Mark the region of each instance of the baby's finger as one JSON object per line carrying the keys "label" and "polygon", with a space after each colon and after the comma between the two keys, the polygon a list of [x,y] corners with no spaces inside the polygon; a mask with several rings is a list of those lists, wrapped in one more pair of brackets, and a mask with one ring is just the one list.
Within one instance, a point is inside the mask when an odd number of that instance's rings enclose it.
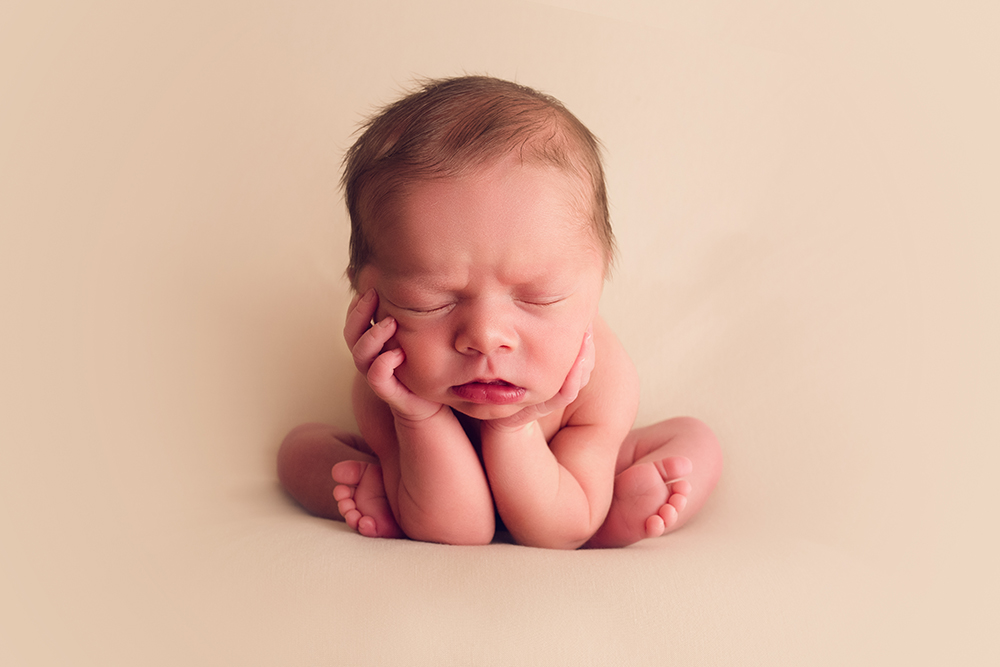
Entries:
{"label": "baby's finger", "polygon": [[401,348],[396,348],[379,355],[370,365],[367,375],[369,384],[378,396],[390,403],[402,393],[406,393],[393,372],[404,362],[405,356]]}
{"label": "baby's finger", "polygon": [[353,297],[347,309],[348,314],[355,309],[357,305],[365,295],[365,293],[356,292]]}
{"label": "baby's finger", "polygon": [[580,391],[589,381],[590,375],[593,368],[594,350],[591,329],[587,329],[577,357],[558,395],[567,404],[576,399]]}
{"label": "baby's finger", "polygon": [[371,321],[378,307],[378,297],[374,288],[361,295],[356,296],[351,302],[345,322],[343,334],[349,348],[353,349],[360,339],[371,326]]}
{"label": "baby's finger", "polygon": [[367,374],[373,363],[382,352],[385,345],[396,331],[397,325],[395,319],[391,317],[386,317],[363,333],[352,348],[352,354],[356,366],[362,373]]}
{"label": "baby's finger", "polygon": [[411,421],[421,421],[434,415],[441,409],[442,405],[417,397],[398,379],[395,372],[405,359],[405,354],[401,348],[395,348],[380,355],[372,365],[367,376],[369,385],[378,396],[389,405],[396,417]]}
{"label": "baby's finger", "polygon": [[593,340],[592,325],[587,331],[585,335],[581,351],[581,357],[579,361],[582,371],[579,385],[581,389],[588,384],[592,372],[595,366],[596,358],[596,348]]}

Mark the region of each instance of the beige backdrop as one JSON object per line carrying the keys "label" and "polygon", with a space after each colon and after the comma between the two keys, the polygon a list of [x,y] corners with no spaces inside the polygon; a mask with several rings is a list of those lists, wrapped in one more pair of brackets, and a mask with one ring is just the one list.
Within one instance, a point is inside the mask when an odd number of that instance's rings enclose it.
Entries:
{"label": "beige backdrop", "polygon": [[[101,1],[6,3],[0,9],[0,399],[0,665],[611,665],[998,664],[997,494],[1000,318],[997,15],[991,3],[593,0],[458,2],[227,1],[143,3]],[[640,368],[643,423],[678,413],[698,415],[717,428],[728,460],[722,483],[699,519],[674,536],[609,553],[555,553],[500,544],[475,549],[364,540],[340,525],[309,518],[283,496],[274,479],[273,456],[284,431],[304,420],[352,423],[346,392],[351,365],[339,335],[345,303],[346,219],[337,185],[339,161],[361,116],[422,77],[466,72],[510,77],[561,97],[604,141],[621,259],[601,306]]]}

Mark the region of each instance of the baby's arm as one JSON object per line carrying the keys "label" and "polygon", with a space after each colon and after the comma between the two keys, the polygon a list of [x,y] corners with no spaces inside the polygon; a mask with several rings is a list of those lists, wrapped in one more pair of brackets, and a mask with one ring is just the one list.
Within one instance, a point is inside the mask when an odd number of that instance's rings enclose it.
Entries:
{"label": "baby's arm", "polygon": [[355,384],[354,400],[356,416],[362,435],[377,456],[382,467],[387,499],[403,532],[412,539],[453,544],[478,544],[491,542],[495,528],[494,508],[486,476],[473,446],[450,408],[421,398],[410,392],[393,374],[406,357],[401,349],[382,350],[397,329],[393,318],[385,318],[373,327],[369,325],[377,307],[377,297],[373,291],[353,303],[345,327],[345,337],[364,380]]}
{"label": "baby's arm", "polygon": [[[561,401],[572,411],[565,425],[548,444],[537,420],[518,425],[517,420],[482,423],[482,444],[484,461],[498,511],[515,540],[524,545],[554,548],[576,548],[586,542],[602,525],[611,502],[616,460],[622,442],[630,430],[637,409],[638,387],[634,369],[610,331],[599,318],[594,327],[594,344],[585,343],[560,392],[550,403]],[[590,381],[586,382],[588,363],[593,365]],[[593,362],[597,348],[602,351]]]}

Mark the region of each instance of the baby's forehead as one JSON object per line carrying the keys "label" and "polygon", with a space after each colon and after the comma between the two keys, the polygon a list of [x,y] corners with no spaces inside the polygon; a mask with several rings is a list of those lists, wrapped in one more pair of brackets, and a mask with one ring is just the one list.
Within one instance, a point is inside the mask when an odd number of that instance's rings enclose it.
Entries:
{"label": "baby's forehead", "polygon": [[[556,194],[555,199],[561,202],[566,212],[582,224],[571,232],[586,232],[588,228],[593,226],[596,215],[592,181],[589,174],[582,170],[569,168],[539,159],[532,160],[514,155],[507,155],[502,159],[466,166],[452,173],[448,172],[426,176],[403,177],[400,183],[386,199],[381,211],[382,226],[388,228],[399,218],[398,214],[424,195],[426,190],[457,185],[467,182],[493,182],[504,179],[511,171],[511,167],[523,167],[516,170],[531,183],[541,185],[553,183],[553,175],[561,187],[551,188],[547,192]],[[539,219],[537,225],[546,224],[547,220]],[[486,202],[476,201],[473,205],[480,206]],[[525,197],[532,195],[525,193]]]}

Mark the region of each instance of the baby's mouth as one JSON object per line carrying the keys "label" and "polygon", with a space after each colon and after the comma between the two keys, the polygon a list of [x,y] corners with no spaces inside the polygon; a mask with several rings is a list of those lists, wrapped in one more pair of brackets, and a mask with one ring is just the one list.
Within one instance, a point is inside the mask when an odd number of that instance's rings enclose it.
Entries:
{"label": "baby's mouth", "polygon": [[500,379],[487,380],[483,379],[455,386],[450,389],[456,396],[470,402],[481,404],[506,405],[520,401],[526,393],[526,389]]}

